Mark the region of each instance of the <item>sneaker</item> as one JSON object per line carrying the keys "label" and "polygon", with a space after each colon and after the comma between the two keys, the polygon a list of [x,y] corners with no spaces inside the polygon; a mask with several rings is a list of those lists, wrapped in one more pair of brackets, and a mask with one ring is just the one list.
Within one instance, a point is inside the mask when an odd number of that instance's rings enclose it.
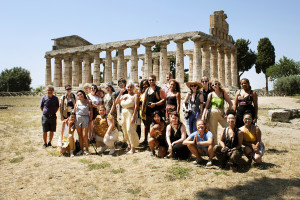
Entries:
{"label": "sneaker", "polygon": [[47,144],[45,142],[42,147],[45,148],[47,148]]}
{"label": "sneaker", "polygon": [[207,163],[206,162],[206,166],[212,166],[212,159],[209,159]]}
{"label": "sneaker", "polygon": [[202,159],[203,158],[196,158],[196,160],[192,162],[192,163],[196,165],[201,163]]}
{"label": "sneaker", "polygon": [[167,158],[172,158],[173,156],[171,153],[167,155]]}
{"label": "sneaker", "polygon": [[83,154],[83,151],[81,149],[79,152],[78,151],[76,155],[78,156]]}
{"label": "sneaker", "polygon": [[74,157],[74,154],[72,150],[70,153],[70,157]]}
{"label": "sneaker", "polygon": [[111,150],[110,148],[109,155],[113,155],[115,152],[115,148],[112,148]]}
{"label": "sneaker", "polygon": [[106,149],[108,149],[107,145],[106,147],[105,145],[104,147],[102,147],[100,151],[97,153],[104,153]]}
{"label": "sneaker", "polygon": [[84,154],[85,152],[85,155],[89,155],[90,154],[88,150],[85,150]]}
{"label": "sneaker", "polygon": [[52,146],[51,142],[48,142],[47,146],[50,147]]}

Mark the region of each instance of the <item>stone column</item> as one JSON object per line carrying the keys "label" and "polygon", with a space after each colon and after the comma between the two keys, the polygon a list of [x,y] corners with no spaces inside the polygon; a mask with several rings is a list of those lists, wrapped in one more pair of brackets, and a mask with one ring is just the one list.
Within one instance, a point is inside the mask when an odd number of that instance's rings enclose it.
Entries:
{"label": "stone column", "polygon": [[145,46],[144,63],[145,63],[144,68],[145,77],[147,77],[147,78],[153,73],[152,68],[152,52],[151,47],[155,44],[153,43],[145,43],[141,45]]}
{"label": "stone column", "polygon": [[126,78],[122,76],[124,76],[124,51],[125,47],[121,47],[123,48],[118,48],[118,55],[117,70],[117,80],[119,80],[121,78]]}
{"label": "stone column", "polygon": [[201,66],[202,62],[201,51],[201,44],[200,39],[199,41],[200,36],[198,37],[194,37],[193,36],[192,41],[194,41],[193,58],[193,81],[200,81],[202,77],[202,70]]}
{"label": "stone column", "polygon": [[92,77],[92,69],[91,71],[92,66],[91,66],[93,61],[90,60],[89,62],[88,69],[88,78],[87,76],[88,80],[88,83],[92,83],[93,82]]}
{"label": "stone column", "polygon": [[175,40],[173,41],[177,44],[176,55],[176,77],[175,77],[178,82],[183,83],[184,83],[184,54],[183,43],[189,40],[185,39],[181,39],[179,40]]}
{"label": "stone column", "polygon": [[218,53],[218,79],[221,83],[224,87],[225,85],[225,71],[224,67],[225,69],[224,56],[224,50],[223,48],[219,46],[217,49]]}
{"label": "stone column", "polygon": [[187,54],[189,58],[189,74],[188,72],[189,76],[188,80],[189,82],[193,80],[193,54]]}
{"label": "stone column", "polygon": [[211,54],[210,67],[211,65],[210,70],[210,79],[218,79],[218,58],[217,47],[214,45],[212,45],[211,48]]}
{"label": "stone column", "polygon": [[105,77],[104,81],[105,83],[113,81],[112,80],[112,60],[111,51],[112,51],[111,49],[107,49],[106,52],[106,56],[105,69],[104,74],[105,72]]}
{"label": "stone column", "polygon": [[60,87],[61,85],[61,77],[60,73],[61,69],[61,58],[59,57],[55,57],[55,61],[54,74],[54,87]]}
{"label": "stone column", "polygon": [[113,70],[112,77],[113,81],[117,81],[117,68],[118,60],[114,60],[112,61],[113,63]]}
{"label": "stone column", "polygon": [[79,71],[79,57],[77,55],[73,55],[72,70],[72,86],[79,86],[79,81],[78,77]]}
{"label": "stone column", "polygon": [[127,81],[128,77],[128,65],[129,59],[124,59],[124,67],[123,70],[124,68],[123,72],[124,70],[123,74],[124,72],[123,76]]}
{"label": "stone column", "polygon": [[226,49],[224,50],[225,54],[225,85],[226,87],[231,86],[231,51],[230,49]]}
{"label": "stone column", "polygon": [[68,84],[71,84],[70,77],[69,75],[71,70],[70,55],[65,55],[64,58],[63,76],[63,81],[62,85],[63,87]]}
{"label": "stone column", "polygon": [[209,78],[210,79],[211,79],[210,74],[210,51],[209,47],[210,47],[209,43],[205,42],[203,42],[202,55],[202,74],[203,78],[205,76]]}
{"label": "stone column", "polygon": [[167,41],[165,41],[160,43],[160,65],[159,80],[160,84],[164,84],[166,81],[166,75],[169,71],[170,73],[170,64],[168,60],[167,49],[167,45],[171,42]]}
{"label": "stone column", "polygon": [[51,75],[51,57],[46,56],[45,59],[46,57],[46,70],[45,83],[46,88],[48,86],[46,85],[51,85],[51,78],[52,80]]}
{"label": "stone column", "polygon": [[59,87],[60,87],[64,86],[62,84],[62,58],[60,58],[59,61]]}
{"label": "stone column", "polygon": [[[141,59],[143,63],[141,68],[142,74],[142,79],[145,79],[145,77],[146,79],[144,70],[145,66],[145,60],[146,59],[142,58]],[[147,76],[147,78],[148,78],[148,77]]]}
{"label": "stone column", "polygon": [[153,61],[153,73],[156,77],[157,80],[161,80],[159,78],[160,73],[159,75],[159,69],[158,60],[159,62],[158,58],[154,58]]}
{"label": "stone column", "polygon": [[98,87],[100,84],[100,54],[99,56],[100,52],[96,51],[94,54],[94,62],[93,77],[93,83],[97,85]]}
{"label": "stone column", "polygon": [[139,46],[141,45],[136,45],[131,47],[131,66],[130,75],[130,79],[136,82],[138,82],[138,59],[137,48],[141,47]]}
{"label": "stone column", "polygon": [[232,82],[232,86],[237,87],[239,86],[238,79],[238,74],[237,59],[237,49],[233,49],[235,50],[232,50],[231,55],[231,66]]}
{"label": "stone column", "polygon": [[82,84],[89,83],[89,77],[91,74],[90,75],[89,64],[89,54],[87,53],[85,53],[83,57],[82,73]]}
{"label": "stone column", "polygon": [[82,59],[79,59],[78,65],[79,63],[78,68],[78,83],[81,84],[82,84],[82,61],[83,63]]}

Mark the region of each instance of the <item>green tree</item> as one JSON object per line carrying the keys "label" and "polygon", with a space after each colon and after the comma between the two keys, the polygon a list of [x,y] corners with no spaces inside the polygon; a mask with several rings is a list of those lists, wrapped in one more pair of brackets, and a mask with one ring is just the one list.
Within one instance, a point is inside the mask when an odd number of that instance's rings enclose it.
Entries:
{"label": "green tree", "polygon": [[160,48],[160,44],[155,44],[154,48],[153,46],[152,52],[160,52],[161,46]]}
{"label": "green tree", "polygon": [[255,69],[256,67],[256,73],[258,73],[262,72],[265,74],[266,82],[266,89],[268,93],[268,77],[266,73],[267,69],[271,66],[275,64],[275,49],[268,37],[264,38],[261,38],[258,43],[257,50],[257,59]]}
{"label": "green tree", "polygon": [[274,90],[280,92],[281,94],[288,95],[299,95],[300,93],[300,76],[296,75],[290,75],[292,76],[285,77],[281,77],[277,78],[274,84]]}
{"label": "green tree", "polygon": [[6,69],[0,73],[0,91],[14,92],[25,91],[30,91],[30,85],[32,80],[29,71],[21,67],[15,67],[11,69]]}
{"label": "green tree", "polygon": [[269,79],[273,81],[281,77],[287,77],[293,75],[300,75],[300,63],[298,62],[296,62],[292,59],[288,59],[287,57],[283,56],[283,58],[279,59],[279,62],[278,62],[267,69],[267,76],[271,78]]}
{"label": "green tree", "polygon": [[250,70],[255,63],[256,61],[256,55],[254,51],[253,51],[249,48],[249,44],[252,43],[248,40],[243,39],[239,39],[235,42],[235,46],[237,47],[237,64],[239,75],[238,80],[240,80],[241,74],[242,76],[244,72]]}

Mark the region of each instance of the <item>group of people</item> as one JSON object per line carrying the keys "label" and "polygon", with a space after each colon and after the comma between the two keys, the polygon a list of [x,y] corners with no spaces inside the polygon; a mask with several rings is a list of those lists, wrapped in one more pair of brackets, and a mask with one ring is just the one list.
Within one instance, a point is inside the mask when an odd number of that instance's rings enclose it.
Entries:
{"label": "group of people", "polygon": [[[133,154],[139,145],[149,146],[151,156],[186,159],[192,154],[196,157],[195,164],[202,163],[202,156],[208,156],[207,166],[213,165],[212,159],[215,155],[224,168],[229,160],[235,165],[242,165],[247,162],[241,156],[246,155],[250,161],[261,162],[264,151],[264,145],[261,139],[261,132],[256,124],[258,107],[257,100],[257,94],[252,90],[248,79],[241,79],[241,89],[236,92],[233,104],[229,95],[218,80],[209,81],[208,77],[203,77],[200,82],[195,81],[187,82],[186,85],[189,89],[182,103],[181,94],[180,85],[169,72],[166,77],[167,82],[160,87],[156,83],[156,75],[150,75],[148,79],[144,79],[139,83],[122,79],[118,80],[119,91],[116,93],[111,83],[107,83],[104,91],[95,85],[84,84],[83,90],[78,90],[74,96],[71,85],[65,85],[66,93],[59,99],[53,95],[54,90],[53,86],[47,86],[47,94],[42,98],[41,103],[44,147],[51,146],[53,134],[56,130],[56,113],[59,109],[62,122],[61,141],[58,145],[61,153],[69,153],[73,158],[75,148],[74,133],[77,129],[80,147],[76,155],[89,154],[89,144],[95,138],[96,145],[101,147],[100,154],[108,149],[111,156],[115,151],[115,142],[119,137],[119,131],[123,133],[123,141],[127,144],[128,154]],[[141,120],[144,125],[144,141],[140,143],[141,135]],[[180,112],[182,106],[183,108],[185,123],[181,121]],[[218,139],[218,123],[223,129]],[[50,138],[47,144],[47,134],[50,130]],[[225,113],[225,103],[229,105]]]}

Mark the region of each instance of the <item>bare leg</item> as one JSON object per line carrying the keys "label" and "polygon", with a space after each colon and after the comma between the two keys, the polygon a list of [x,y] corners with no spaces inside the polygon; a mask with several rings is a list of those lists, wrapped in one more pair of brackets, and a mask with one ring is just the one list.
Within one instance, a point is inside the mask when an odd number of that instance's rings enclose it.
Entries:
{"label": "bare leg", "polygon": [[198,145],[193,144],[189,144],[188,146],[187,144],[188,149],[190,150],[192,154],[196,156],[196,158],[202,158],[200,157],[204,154],[203,153],[197,146]]}
{"label": "bare leg", "polygon": [[81,150],[83,150],[83,136],[82,132],[83,130],[82,129],[84,128],[80,127],[78,128],[77,129],[78,136],[79,138],[79,142]]}
{"label": "bare leg", "polygon": [[158,143],[155,139],[151,137],[148,142],[149,146],[151,152],[155,152],[154,147],[158,145],[155,144]]}
{"label": "bare leg", "polygon": [[87,128],[83,128],[83,141],[85,145],[86,150],[88,151],[89,147],[88,134],[89,129]]}
{"label": "bare leg", "polygon": [[209,159],[212,159],[214,156],[214,150],[213,152],[214,143],[213,145],[209,145],[208,149],[208,153]]}
{"label": "bare leg", "polygon": [[45,144],[47,144],[47,132],[43,132],[43,139]]}
{"label": "bare leg", "polygon": [[70,151],[74,150],[74,139],[73,134],[69,134],[69,141]]}
{"label": "bare leg", "polygon": [[49,142],[51,143],[52,140],[54,135],[54,132],[50,132]]}

